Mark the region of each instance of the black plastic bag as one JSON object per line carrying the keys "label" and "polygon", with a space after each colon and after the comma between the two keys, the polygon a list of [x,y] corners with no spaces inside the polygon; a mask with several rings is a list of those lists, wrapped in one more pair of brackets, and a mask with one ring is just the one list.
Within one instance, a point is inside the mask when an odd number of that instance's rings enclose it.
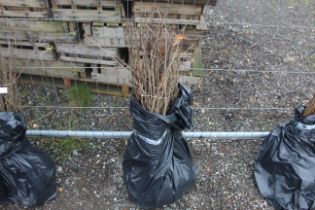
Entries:
{"label": "black plastic bag", "polygon": [[53,162],[44,152],[40,151],[33,146],[25,139],[26,129],[26,124],[22,115],[18,113],[6,112],[0,112],[0,187],[2,187],[0,200],[4,202],[10,201],[25,207],[30,207],[40,205],[49,200],[55,197],[56,193],[55,174],[55,168]]}
{"label": "black plastic bag", "polygon": [[304,107],[298,107],[296,111],[295,119],[286,124],[280,125],[272,131],[264,141],[261,149],[255,162],[255,179],[261,194],[275,209],[290,210],[315,209],[315,122],[315,115],[303,118],[302,114],[304,110]]}
{"label": "black plastic bag", "polygon": [[183,85],[179,85],[180,91],[179,95],[166,116],[163,116],[145,111],[133,97],[130,103],[130,110],[134,120],[134,131],[129,139],[123,162],[124,179],[129,195],[131,201],[143,207],[147,207],[154,208],[175,202],[178,199],[194,185],[196,175],[193,167],[191,154],[187,143],[182,134],[182,129],[188,128],[192,127],[191,91]]}

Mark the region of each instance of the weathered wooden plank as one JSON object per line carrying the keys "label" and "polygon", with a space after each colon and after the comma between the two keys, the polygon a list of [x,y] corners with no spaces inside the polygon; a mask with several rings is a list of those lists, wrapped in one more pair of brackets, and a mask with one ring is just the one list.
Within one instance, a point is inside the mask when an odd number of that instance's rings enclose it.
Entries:
{"label": "weathered wooden plank", "polygon": [[6,45],[14,47],[14,46],[25,47],[33,47],[34,49],[39,48],[51,49],[49,48],[52,46],[48,43],[35,42],[23,41],[14,41],[0,40],[0,44],[2,45]]}
{"label": "weathered wooden plank", "polygon": [[89,29],[89,25],[87,26],[86,26],[84,30],[88,32],[87,33],[83,35],[85,36],[84,43],[85,44],[89,46],[93,46],[112,47],[118,48],[127,47],[127,45],[124,34],[124,29],[121,27],[114,27],[100,26],[102,27],[91,26],[91,32]]}
{"label": "weathered wooden plank", "polygon": [[159,23],[170,24],[187,25],[196,25],[200,24],[200,21],[198,20],[190,20],[176,19],[172,19],[154,18],[147,18],[135,17],[135,22],[140,23]]}
{"label": "weathered wooden plank", "polygon": [[23,20],[19,20],[7,18],[0,18],[0,30],[5,29],[13,29],[17,31],[32,31],[37,32],[58,33],[63,33],[67,32],[68,24],[63,22],[57,21],[41,21],[35,20],[37,21],[26,20],[28,19]]}
{"label": "weathered wooden plank", "polygon": [[107,22],[102,21],[104,22],[92,22],[91,25],[93,27],[101,27],[105,26],[110,27],[121,27],[126,25],[124,24],[126,23],[122,22],[121,23],[117,22],[105,21]]}
{"label": "weathered wooden plank", "polygon": [[[85,79],[87,80],[83,79],[80,81],[88,81],[97,83],[114,84],[121,85],[125,84],[129,86],[132,86],[132,79],[130,71],[124,68],[120,69],[114,68],[116,69],[112,69],[108,68],[110,69],[106,69],[101,73],[92,73],[92,74],[91,78]],[[195,77],[191,76],[187,76],[181,75],[179,81],[182,83],[190,86],[200,84],[202,80],[202,78]]]}
{"label": "weathered wooden plank", "polygon": [[83,0],[85,1],[79,0],[51,0],[52,5],[64,5],[62,6],[69,5],[86,6],[97,6],[99,5],[105,7],[115,7],[120,4],[120,2],[113,0]]}
{"label": "weathered wooden plank", "polygon": [[110,68],[102,68],[102,72],[100,73],[98,73],[92,72],[91,78],[88,78],[91,80],[98,83],[105,83],[121,85],[125,84],[130,85],[131,85],[131,72],[125,68],[112,68],[108,67]]}
{"label": "weathered wooden plank", "polygon": [[[85,74],[85,70],[84,66],[80,66],[80,65],[68,62],[58,61],[50,61],[28,60],[23,60],[19,59],[14,61],[14,64],[19,68],[14,68],[15,71],[19,73],[35,75],[41,76],[45,76],[57,78],[62,78],[66,77],[75,80],[75,79],[79,79],[81,75]],[[7,59],[3,61],[7,62]],[[26,66],[28,67],[26,68],[22,68]]]}
{"label": "weathered wooden plank", "polygon": [[24,40],[41,41],[64,42],[75,42],[77,37],[77,30],[70,28],[71,23],[67,23],[56,21],[31,21],[19,20],[7,18],[0,18],[0,39],[13,40]]}
{"label": "weathered wooden plank", "polygon": [[92,34],[93,36],[102,37],[119,38],[125,38],[124,31],[123,27],[106,27],[108,26],[98,27],[92,26]]}
{"label": "weathered wooden plank", "polygon": [[207,25],[206,24],[204,15],[201,15],[200,18],[200,23],[196,25],[196,29],[199,30],[207,30]]}
{"label": "weathered wooden plank", "polygon": [[89,56],[101,57],[105,57],[112,58],[117,56],[118,54],[118,50],[114,48],[101,48],[94,46],[88,46],[81,44],[83,43],[77,44],[66,44],[56,43],[56,49],[57,53],[66,54]]}
{"label": "weathered wooden plank", "polygon": [[75,20],[77,19],[83,22],[100,21],[104,21],[107,19],[114,22],[121,22],[121,12],[118,10],[100,10],[102,11],[83,9],[53,9],[53,17],[57,19],[64,20]]}
{"label": "weathered wooden plank", "polygon": [[139,14],[148,13],[152,13],[169,14],[190,15],[194,15],[198,16],[202,14],[202,6],[200,5],[191,5],[181,4],[165,3],[145,2],[134,2],[134,7],[133,9],[134,13],[141,13]]}
{"label": "weathered wooden plank", "polygon": [[82,63],[97,64],[101,64],[111,66],[116,66],[117,64],[117,62],[112,60],[105,60],[97,59],[87,58],[77,57],[73,57],[62,55],[60,56],[60,60],[65,61],[69,61],[71,62]]}
{"label": "weathered wooden plank", "polygon": [[56,60],[56,57],[54,53],[50,51],[42,51],[27,49],[19,49],[13,48],[9,49],[9,48],[0,47],[1,52],[1,56],[6,57],[20,59],[27,59],[42,60],[48,60],[53,61],[51,60]]}
{"label": "weathered wooden plank", "polygon": [[44,67],[41,69],[37,69],[39,68],[33,69],[29,68],[25,69],[21,69],[17,70],[17,72],[25,74],[29,74],[33,75],[49,77],[58,78],[70,78],[74,80],[79,79],[79,75],[78,72],[71,71],[60,69],[48,69],[50,68],[45,69]]}
{"label": "weathered wooden plank", "polygon": [[0,30],[0,39],[8,40],[29,41],[33,41],[62,42],[68,43],[75,42],[77,41],[76,37],[76,33],[41,33],[37,32],[15,31],[4,31]]}
{"label": "weathered wooden plank", "polygon": [[1,6],[0,9],[0,17],[25,17],[40,18],[44,18],[48,17],[48,12],[46,11],[10,11],[1,9]]}
{"label": "weathered wooden plank", "polygon": [[182,61],[180,65],[180,71],[191,71],[192,61],[190,60],[186,60],[188,61]]}
{"label": "weathered wooden plank", "polygon": [[[152,1],[159,3],[175,3],[182,4],[199,5],[205,5],[207,4],[212,5],[214,6],[217,0],[156,0],[158,1],[152,0],[140,0],[140,3],[141,2],[154,2]],[[132,1],[134,0],[129,0]],[[139,0],[136,0],[138,1],[139,1]]]}
{"label": "weathered wooden plank", "polygon": [[168,3],[145,2],[134,2],[134,12],[135,22],[141,25],[141,23],[160,23],[178,25],[190,25],[194,26],[199,30],[207,30],[207,27],[204,21],[203,10],[203,6],[201,5],[178,4]]}
{"label": "weathered wooden plank", "polygon": [[84,37],[88,37],[92,36],[92,23],[82,23],[82,27],[84,35]]}
{"label": "weathered wooden plank", "polygon": [[110,47],[113,48],[123,48],[128,47],[127,43],[125,39],[117,38],[111,38],[101,37],[97,37],[91,36],[93,37],[86,37],[83,42],[85,45],[90,46]]}
{"label": "weathered wooden plank", "polygon": [[44,0],[0,0],[0,4],[7,6],[11,6],[24,7],[46,7],[45,2]]}

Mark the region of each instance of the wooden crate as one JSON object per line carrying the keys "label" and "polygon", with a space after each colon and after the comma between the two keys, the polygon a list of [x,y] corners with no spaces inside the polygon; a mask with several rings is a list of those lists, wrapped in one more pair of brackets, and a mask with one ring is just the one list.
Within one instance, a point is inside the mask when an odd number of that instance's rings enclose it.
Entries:
{"label": "wooden crate", "polygon": [[197,47],[203,43],[203,41],[206,37],[205,31],[195,30],[185,30],[183,36],[184,37],[182,41],[181,46],[182,50],[185,52],[193,53],[196,47]]}
{"label": "wooden crate", "polygon": [[[131,82],[131,75],[130,71],[126,68],[121,67],[111,67],[100,65],[96,65],[92,64],[88,67],[84,64],[60,61],[50,61],[28,60],[16,60],[15,65],[19,68],[15,68],[16,72],[28,75],[38,76],[39,78],[48,77],[59,79],[62,79],[67,82],[68,87],[71,86],[71,81],[89,83],[93,83],[97,86],[92,90],[95,92],[119,96],[128,96],[131,92],[132,83]],[[180,82],[190,86],[200,84],[201,78],[194,77],[185,75],[180,76]],[[28,68],[22,68],[26,66]],[[39,81],[43,81],[42,79]]]}
{"label": "wooden crate", "polygon": [[14,41],[0,40],[0,55],[4,57],[12,58],[16,59],[37,60],[48,61],[52,61],[57,59],[54,49],[53,45],[52,45],[48,43],[30,42],[26,41]]}
{"label": "wooden crate", "polygon": [[47,2],[47,0],[0,0],[0,17],[13,17],[34,18],[48,18],[49,16],[49,10]]}
{"label": "wooden crate", "polygon": [[53,17],[56,19],[69,20],[77,20],[83,22],[89,22],[99,20],[106,20],[114,22],[121,22],[122,8],[120,2],[113,0],[83,0],[85,1],[77,0],[51,0]]}
{"label": "wooden crate", "polygon": [[78,63],[95,64],[111,66],[117,66],[118,64],[116,58],[118,58],[118,49],[114,48],[102,48],[94,46],[87,46],[82,43],[76,44],[72,44],[56,43],[56,51],[60,56],[60,60]]}
{"label": "wooden crate", "polygon": [[[15,72],[19,73],[38,76],[43,77],[62,78],[70,78],[73,80],[77,80],[81,78],[82,77],[80,76],[85,74],[85,70],[81,67],[72,63],[59,61],[44,61],[44,62],[36,60],[18,60],[18,61],[14,63],[20,68],[15,68]],[[25,66],[28,68],[23,68]]]}
{"label": "wooden crate", "polygon": [[[126,68],[122,67],[110,67],[102,65],[95,65],[91,64],[86,70],[85,77],[81,75],[81,78],[77,80],[79,81],[93,83],[101,84],[105,84],[114,87],[118,88],[118,95],[123,96],[127,96],[130,94],[130,90],[132,86],[132,79],[130,70]],[[202,79],[200,78],[187,75],[180,75],[180,82],[187,85],[191,86],[192,85],[199,85]],[[113,95],[114,91],[104,90],[99,90],[100,93],[108,93]]]}
{"label": "wooden crate", "polygon": [[84,39],[84,44],[91,46],[111,47],[116,48],[123,48],[127,47],[127,45],[124,32],[124,28],[119,24],[103,23],[105,22],[99,23],[96,22],[92,23],[83,23]]}
{"label": "wooden crate", "polygon": [[190,72],[192,67],[192,53],[184,52],[186,53],[182,53],[181,63],[180,67],[180,71],[185,74],[186,72]]}
{"label": "wooden crate", "polygon": [[130,92],[131,82],[131,75],[130,71],[126,68],[122,67],[109,67],[105,65],[98,65],[92,64],[86,70],[85,79],[83,76],[79,81],[104,85],[107,85],[108,88],[100,88],[96,90],[100,93],[115,95],[124,96],[128,96]]}
{"label": "wooden crate", "polygon": [[7,18],[0,18],[0,39],[5,40],[27,41],[38,42],[64,42],[71,43],[77,41],[77,36],[76,23],[72,22],[46,21],[19,20]]}
{"label": "wooden crate", "polygon": [[133,13],[135,22],[141,25],[141,23],[163,23],[165,24],[181,26],[181,27],[192,26],[199,30],[206,30],[207,28],[204,22],[203,10],[203,6],[201,5],[178,4],[172,3],[143,2],[135,1],[133,7]]}

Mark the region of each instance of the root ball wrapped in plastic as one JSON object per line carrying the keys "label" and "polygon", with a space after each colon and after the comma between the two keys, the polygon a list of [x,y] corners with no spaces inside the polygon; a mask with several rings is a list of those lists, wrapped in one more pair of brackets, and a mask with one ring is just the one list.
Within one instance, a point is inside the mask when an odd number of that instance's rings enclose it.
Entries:
{"label": "root ball wrapped in plastic", "polygon": [[45,202],[55,197],[56,193],[55,174],[55,168],[53,162],[48,156],[48,155],[31,145],[31,143],[25,140],[26,128],[26,124],[23,117],[20,113],[8,112],[0,112],[0,187],[3,187],[0,191],[0,201],[5,202],[12,202],[25,207],[31,207],[43,204]]}
{"label": "root ball wrapped in plastic", "polygon": [[288,123],[280,125],[273,130],[264,141],[255,163],[255,178],[260,192],[265,199],[278,210],[290,210],[315,209],[315,149],[314,145],[315,141],[315,115],[303,116],[304,107],[298,107],[296,110],[295,119]]}
{"label": "root ball wrapped in plastic", "polygon": [[179,95],[165,116],[146,111],[138,102],[135,98],[132,98],[130,104],[130,110],[134,120],[134,131],[128,142],[127,150],[126,150],[123,162],[124,179],[131,201],[141,206],[146,207],[154,208],[175,202],[178,199],[193,186],[195,179],[195,172],[193,167],[191,154],[187,143],[182,134],[182,129],[189,128],[192,126],[191,93],[187,87],[179,85]]}

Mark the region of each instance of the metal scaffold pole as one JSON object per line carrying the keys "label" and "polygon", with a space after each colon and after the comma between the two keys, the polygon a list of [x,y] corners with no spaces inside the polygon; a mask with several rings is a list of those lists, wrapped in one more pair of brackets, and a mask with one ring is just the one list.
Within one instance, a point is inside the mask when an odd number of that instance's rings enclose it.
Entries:
{"label": "metal scaffold pole", "polygon": [[[132,133],[131,131],[87,131],[65,130],[27,130],[27,136],[31,137],[57,137],[61,138],[66,137],[91,138],[108,138],[112,139],[129,138]],[[189,138],[197,138],[220,139],[240,139],[238,140],[247,139],[258,139],[266,137],[270,133],[265,131],[257,132],[201,132],[195,131],[193,132],[183,132],[184,137]]]}

